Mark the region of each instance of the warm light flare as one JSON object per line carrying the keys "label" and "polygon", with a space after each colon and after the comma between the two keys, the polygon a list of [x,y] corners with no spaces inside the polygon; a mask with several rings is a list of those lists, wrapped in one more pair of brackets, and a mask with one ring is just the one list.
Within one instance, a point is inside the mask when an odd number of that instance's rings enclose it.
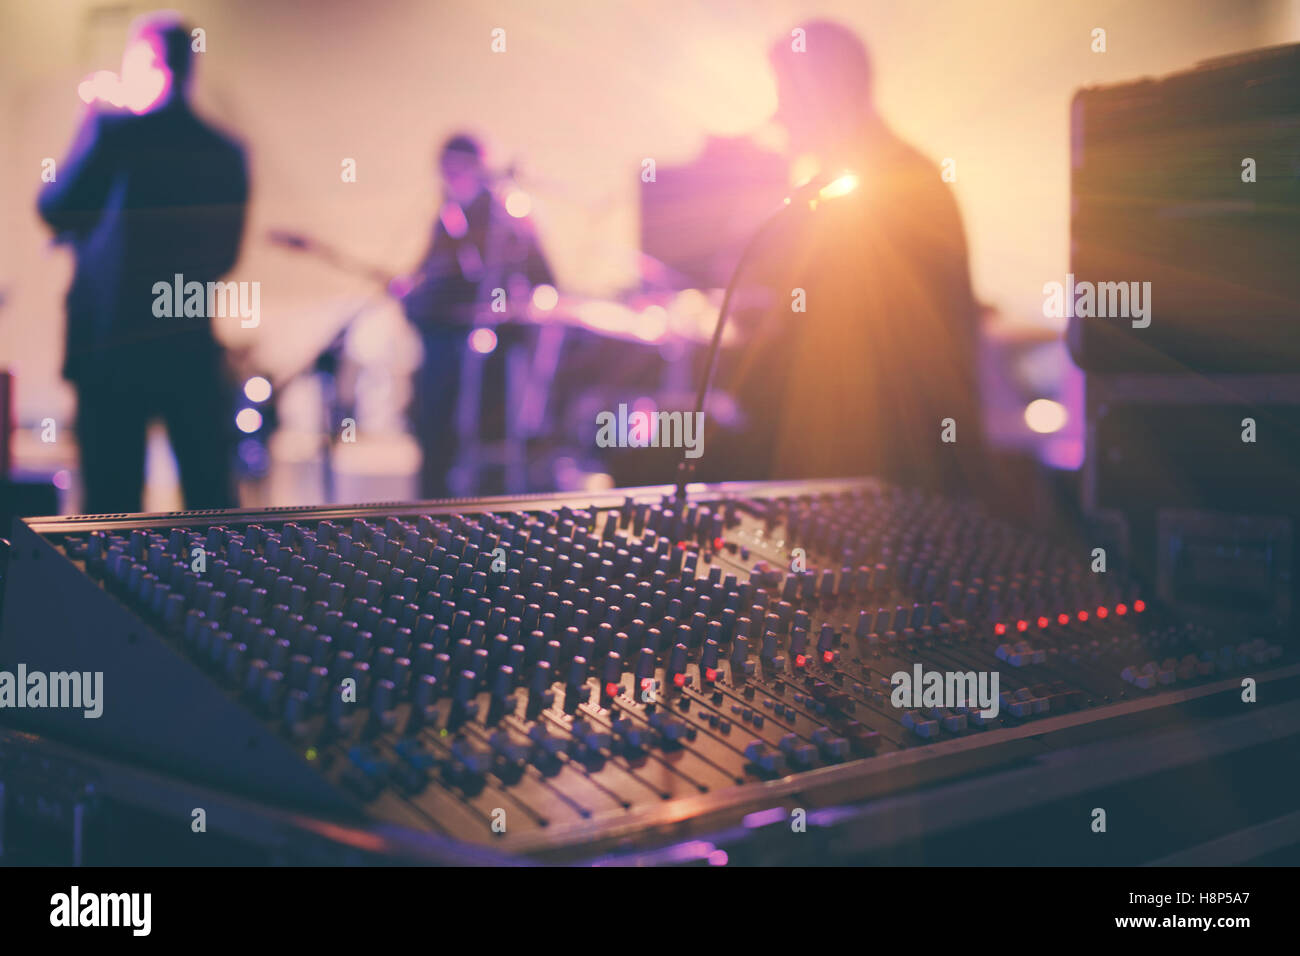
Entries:
{"label": "warm light flare", "polygon": [[251,401],[255,403],[262,403],[269,399],[272,393],[271,383],[263,376],[254,376],[246,381],[244,385],[244,395]]}
{"label": "warm light flare", "polygon": [[529,195],[521,190],[516,189],[511,191],[506,197],[505,206],[507,212],[512,218],[522,219],[528,216],[532,209],[532,201]]}
{"label": "warm light flare", "polygon": [[859,185],[858,177],[854,174],[846,172],[819,190],[818,196],[822,201],[844,196],[854,191]]}
{"label": "warm light flare", "polygon": [[1053,400],[1047,399],[1036,399],[1027,405],[1024,412],[1024,418],[1027,425],[1032,431],[1042,434],[1048,434],[1056,432],[1063,428],[1068,420],[1068,413],[1064,405]]}
{"label": "warm light flare", "polygon": [[532,300],[533,306],[540,311],[548,312],[554,309],[558,305],[559,297],[558,292],[555,287],[548,284],[540,284],[533,289]]}
{"label": "warm light flare", "polygon": [[476,353],[484,355],[490,354],[496,349],[498,342],[497,336],[492,329],[481,327],[472,331],[469,337],[470,348]]}
{"label": "warm light flare", "polygon": [[247,434],[251,434],[257,432],[261,427],[263,423],[263,417],[259,411],[251,407],[247,407],[240,410],[236,416],[236,424],[239,430]]}
{"label": "warm light flare", "polygon": [[791,165],[789,177],[789,185],[794,189],[799,189],[811,182],[821,172],[821,165],[819,159],[813,154],[802,154],[795,159]]}
{"label": "warm light flare", "polygon": [[124,53],[120,75],[107,70],[97,71],[86,78],[78,87],[78,96],[86,103],[99,102],[140,114],[150,111],[166,96],[172,81],[171,72],[159,66],[154,48],[147,40],[139,39],[130,44]]}

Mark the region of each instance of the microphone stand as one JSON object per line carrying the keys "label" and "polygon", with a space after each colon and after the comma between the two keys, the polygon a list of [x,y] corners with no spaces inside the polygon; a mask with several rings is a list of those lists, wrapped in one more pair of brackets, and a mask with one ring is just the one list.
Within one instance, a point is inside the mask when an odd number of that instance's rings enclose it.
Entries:
{"label": "microphone stand", "polygon": [[326,503],[334,503],[336,496],[336,470],[334,466],[334,435],[342,413],[338,400],[338,373],[347,336],[357,321],[391,293],[388,289],[392,276],[386,271],[340,252],[327,244],[308,236],[281,230],[272,230],[268,236],[273,243],[294,251],[310,253],[336,270],[363,277],[381,286],[383,293],[371,295],[348,313],[331,338],[306,365],[275,382],[275,395],[292,382],[313,375],[318,376],[321,392],[322,435],[321,458],[322,492]]}
{"label": "microphone stand", "polygon": [[[699,386],[695,408],[695,419],[701,422],[701,444],[704,428],[702,415],[711,386],[726,322],[729,316],[732,298],[749,261],[768,235],[791,211],[802,209],[807,202],[807,211],[814,211],[820,195],[831,182],[847,178],[848,174],[840,177],[825,176],[812,180],[786,198],[782,206],[761,223],[744,248],[727,284],[707,356],[705,370]],[[684,458],[678,465],[675,497],[680,507],[684,506],[687,498],[687,486],[696,468],[692,460]],[[843,192],[850,191],[857,184],[854,180]]]}

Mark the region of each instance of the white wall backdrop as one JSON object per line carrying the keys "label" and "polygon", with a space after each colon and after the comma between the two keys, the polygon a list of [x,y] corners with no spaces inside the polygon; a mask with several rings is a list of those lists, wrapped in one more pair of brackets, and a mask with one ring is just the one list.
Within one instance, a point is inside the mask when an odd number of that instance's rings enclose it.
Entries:
{"label": "white wall backdrop", "polygon": [[[413,264],[426,242],[435,197],[432,152],[445,134],[464,125],[486,136],[499,163],[517,161],[536,184],[537,223],[564,287],[575,292],[609,293],[630,282],[640,160],[688,160],[709,133],[737,134],[763,126],[775,102],[765,48],[799,20],[828,15],[859,29],[874,54],[883,113],[933,159],[955,158],[978,293],[1014,319],[1041,322],[1041,283],[1064,275],[1067,262],[1069,98],[1079,86],[1183,69],[1202,58],[1300,38],[1300,4],[1290,0],[939,0],[800,3],[769,0],[659,0],[638,4],[592,0],[421,2],[417,0],[180,0],[172,5],[206,31],[207,50],[197,64],[197,101],[202,112],[242,138],[250,150],[254,196],[244,254],[233,278],[262,282],[262,324],[257,330],[222,329],[229,342],[253,335],[258,352],[293,364],[338,312],[337,301],[365,290],[365,284],[293,257],[264,240],[267,228],[289,227],[318,235],[363,258],[400,270]],[[79,113],[75,85],[91,69],[117,67],[127,22],[151,5],[83,0],[0,0],[0,291],[0,363],[17,371],[20,421],[70,414],[71,397],[58,378],[69,253],[52,247],[34,211],[42,158],[64,156]],[[357,159],[359,182],[340,182],[342,158]],[[1107,53],[1090,52],[1090,31],[1107,29]],[[506,29],[507,52],[491,53],[491,30]]]}

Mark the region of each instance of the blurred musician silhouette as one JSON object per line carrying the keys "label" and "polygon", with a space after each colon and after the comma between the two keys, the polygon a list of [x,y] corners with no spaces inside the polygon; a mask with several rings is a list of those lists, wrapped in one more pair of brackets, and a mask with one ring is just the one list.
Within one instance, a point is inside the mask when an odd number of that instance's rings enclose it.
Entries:
{"label": "blurred musician silhouette", "polygon": [[190,31],[170,15],[155,13],[133,23],[120,79],[109,74],[115,95],[108,104],[94,97],[70,153],[39,197],[39,213],[76,252],[76,269],[68,296],[64,376],[75,386],[78,400],[77,431],[86,492],[83,510],[92,513],[140,511],[147,425],[155,416],[164,419],[178,464],[187,508],[225,508],[235,505],[230,469],[233,431],[222,353],[207,315],[158,316],[154,283],[216,281],[234,265],[238,255],[248,195],[243,149],[193,114],[187,101],[191,67]]}
{"label": "blurred musician silhouette", "polygon": [[[533,286],[554,281],[526,217],[509,215],[493,192],[481,144],[469,135],[457,134],[446,141],[440,153],[439,168],[444,188],[443,202],[428,251],[410,281],[412,285],[403,298],[405,313],[422,338],[425,360],[413,378],[412,427],[424,453],[419,492],[424,499],[450,496],[449,473],[458,456],[457,405],[468,338],[476,319],[494,316],[492,306],[501,301],[497,289],[504,290],[508,316],[529,300]],[[504,427],[504,373],[499,361],[486,368],[480,421],[482,430],[499,433]]]}
{"label": "blurred musician silhouette", "polygon": [[[753,271],[773,291],[775,306],[744,353],[720,367],[719,382],[731,384],[751,420],[745,434],[722,440],[709,457],[726,463],[732,478],[802,478],[873,474],[911,485],[958,492],[977,489],[986,460],[976,374],[977,306],[971,287],[960,212],[939,168],[895,135],[875,109],[868,52],[852,32],[832,22],[814,22],[803,26],[804,50],[788,35],[770,51],[778,88],[778,120],[788,131],[790,158],[802,157],[823,174],[855,173],[859,184],[852,193],[822,204],[813,215],[792,216]],[[943,442],[943,419],[953,419],[956,442]],[[794,311],[795,289],[803,290],[806,312]]]}

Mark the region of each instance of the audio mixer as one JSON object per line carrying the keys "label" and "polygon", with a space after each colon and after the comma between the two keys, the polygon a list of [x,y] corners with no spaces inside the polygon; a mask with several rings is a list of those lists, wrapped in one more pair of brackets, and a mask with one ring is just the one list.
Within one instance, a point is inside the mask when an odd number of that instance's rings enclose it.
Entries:
{"label": "audio mixer", "polygon": [[[451,846],[526,861],[616,860],[628,852],[715,861],[727,835],[787,825],[795,806],[823,825],[901,793],[974,778],[1101,737],[1122,748],[1135,732],[1238,719],[1243,678],[1295,692],[1296,649],[1282,633],[1216,633],[1162,609],[1116,569],[1098,570],[1090,546],[1054,544],[965,504],[868,480],[694,486],[684,503],[664,488],[470,501],[34,519],[15,525],[0,647],[0,669],[102,674],[101,715],[39,705],[0,710],[10,727],[301,820],[324,821],[364,850],[365,834],[398,857]],[[934,673],[939,687],[900,698],[898,677]],[[944,675],[970,680],[965,700],[943,696]],[[1113,756],[1082,768],[1100,781],[1122,760]]]}

